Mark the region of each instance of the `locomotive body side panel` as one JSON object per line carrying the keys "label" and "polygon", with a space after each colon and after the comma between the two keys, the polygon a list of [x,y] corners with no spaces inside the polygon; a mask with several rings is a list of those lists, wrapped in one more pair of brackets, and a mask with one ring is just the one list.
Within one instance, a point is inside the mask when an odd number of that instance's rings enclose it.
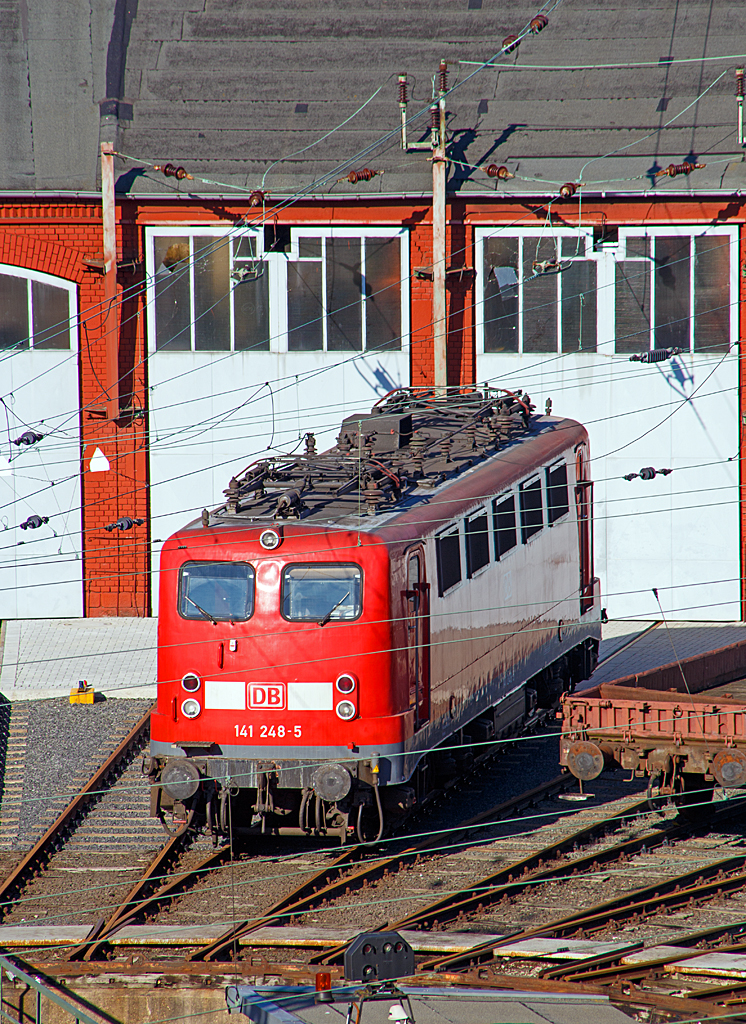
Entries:
{"label": "locomotive body side panel", "polygon": [[[423,534],[391,560],[401,568],[392,578],[392,608],[401,596],[405,556],[418,542],[424,549],[429,581],[429,691],[430,713],[408,745],[405,778],[413,771],[419,751],[430,749],[511,694],[515,690],[589,638],[600,639],[600,609],[597,602],[581,617],[579,587],[581,575],[577,508],[573,496],[577,482],[575,450],[579,444],[587,444],[587,434],[580,425],[565,420],[555,434],[525,442],[520,461],[495,459],[464,475],[458,486],[461,493],[452,498],[453,487],[439,502],[400,517],[391,532],[403,530],[404,524]],[[518,532],[520,528],[519,487],[524,483],[539,479],[544,487],[545,472],[560,465],[565,465],[568,499],[566,511],[522,543],[521,538],[503,557],[496,558],[493,503],[510,494],[515,498]],[[452,529],[458,530],[460,580],[443,594],[438,593],[437,538]],[[487,514],[489,560],[469,575],[464,524],[482,511]]]}

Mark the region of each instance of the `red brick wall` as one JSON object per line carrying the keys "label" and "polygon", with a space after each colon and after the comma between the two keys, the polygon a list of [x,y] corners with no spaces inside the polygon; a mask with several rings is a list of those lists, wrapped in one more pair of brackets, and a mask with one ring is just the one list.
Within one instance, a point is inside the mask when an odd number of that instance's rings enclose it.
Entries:
{"label": "red brick wall", "polygon": [[[101,206],[89,203],[0,205],[0,262],[58,276],[77,285],[79,320],[79,370],[83,528],[84,614],[89,616],[114,615],[144,616],[149,613],[147,541],[146,525],[125,533],[104,531],[103,527],[123,514],[147,518],[147,447],[142,424],[126,413],[113,424],[96,413],[106,400],[102,387],[106,380],[105,340],[102,330],[103,277],[100,271],[87,268],[83,258],[102,256]],[[121,330],[120,361],[121,389],[135,394],[135,405],[143,406],[145,399],[142,331],[139,324],[142,299],[133,296],[122,305],[123,319],[132,318]],[[133,226],[120,231],[119,250],[126,260],[140,255]],[[89,460],[96,447],[100,447],[111,463],[109,472],[91,474],[88,470]],[[120,274],[121,287],[133,284],[133,275]]]}

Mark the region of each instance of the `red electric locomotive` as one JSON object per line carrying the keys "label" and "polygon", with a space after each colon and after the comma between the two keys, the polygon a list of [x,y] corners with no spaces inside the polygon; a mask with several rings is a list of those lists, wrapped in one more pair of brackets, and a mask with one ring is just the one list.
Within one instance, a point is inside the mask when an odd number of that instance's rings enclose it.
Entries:
{"label": "red electric locomotive", "polygon": [[345,419],[335,447],[319,454],[309,433],[304,454],[263,459],[229,482],[225,503],[175,533],[162,548],[157,707],[151,719],[150,769],[156,813],[169,831],[205,821],[214,834],[249,828],[275,834],[335,835],[369,841],[464,765],[472,745],[505,736],[592,673],[600,638],[600,596],[592,565],[592,499],[587,432],[573,420],[534,415],[527,395],[486,389],[444,397],[398,389],[365,414]]}

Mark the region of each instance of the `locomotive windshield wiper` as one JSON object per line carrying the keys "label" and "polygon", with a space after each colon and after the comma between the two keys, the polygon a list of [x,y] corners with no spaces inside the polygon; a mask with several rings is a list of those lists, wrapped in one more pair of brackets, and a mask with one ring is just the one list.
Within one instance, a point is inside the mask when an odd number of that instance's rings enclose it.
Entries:
{"label": "locomotive windshield wiper", "polygon": [[337,601],[321,620],[319,620],[319,626],[324,626],[329,622],[333,613],[350,595],[350,590],[344,596]]}
{"label": "locomotive windshield wiper", "polygon": [[217,620],[208,612],[198,604],[191,598],[188,595],[184,594],[184,598],[190,603],[206,618],[211,621],[213,625],[217,625]]}

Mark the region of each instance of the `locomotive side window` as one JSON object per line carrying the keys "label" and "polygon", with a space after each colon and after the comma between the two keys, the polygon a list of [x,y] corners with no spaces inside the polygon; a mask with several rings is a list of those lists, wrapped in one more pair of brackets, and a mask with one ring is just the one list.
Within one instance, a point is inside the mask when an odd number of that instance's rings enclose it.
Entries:
{"label": "locomotive side window", "polygon": [[282,580],[282,615],[290,621],[317,621],[322,625],[330,621],[348,621],[358,618],[361,613],[362,569],[356,565],[324,563],[290,565],[284,569]]}
{"label": "locomotive side window", "polygon": [[179,600],[179,611],[183,618],[229,621],[244,621],[253,615],[255,571],[248,563],[228,562],[188,562],[183,565],[180,575]]}
{"label": "locomotive side window", "polygon": [[512,494],[502,498],[498,498],[493,501],[493,524],[495,544],[495,556],[498,561],[517,545],[515,498]]}
{"label": "locomotive side window", "polygon": [[541,477],[538,477],[520,485],[519,493],[520,505],[521,534],[524,545],[535,534],[543,528],[543,515]]}
{"label": "locomotive side window", "polygon": [[460,542],[458,526],[453,526],[436,537],[436,546],[438,581],[439,597],[461,581],[461,567]]}
{"label": "locomotive side window", "polygon": [[569,507],[567,481],[567,465],[563,462],[546,470],[547,504],[547,513],[548,525],[551,526],[558,520],[569,512]]}
{"label": "locomotive side window", "polygon": [[488,517],[486,509],[482,509],[465,520],[465,530],[467,574],[470,579],[479,570],[490,563],[488,532]]}

